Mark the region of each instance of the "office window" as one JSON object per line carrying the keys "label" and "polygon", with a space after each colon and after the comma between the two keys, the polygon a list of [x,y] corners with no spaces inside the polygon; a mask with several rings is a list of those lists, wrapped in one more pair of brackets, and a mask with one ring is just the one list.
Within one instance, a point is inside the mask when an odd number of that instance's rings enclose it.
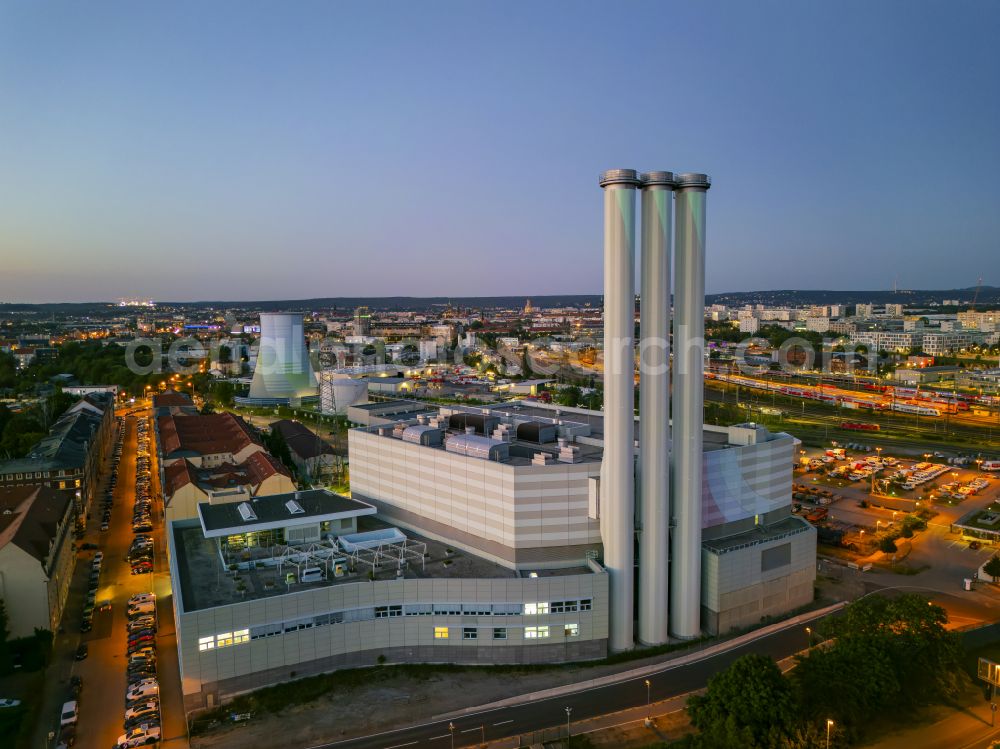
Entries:
{"label": "office window", "polygon": [[379,606],[374,608],[375,618],[399,617],[403,615],[403,610],[402,605],[393,605],[389,606]]}
{"label": "office window", "polygon": [[248,642],[250,638],[249,629],[241,629],[243,630],[238,630],[233,633],[233,644],[238,644]]}
{"label": "office window", "polygon": [[434,627],[434,639],[449,639],[449,628],[445,626],[439,627]]}
{"label": "office window", "polygon": [[507,640],[507,628],[503,627],[493,628],[493,639],[498,640]]}
{"label": "office window", "polygon": [[592,599],[581,599],[579,603],[579,611],[588,611],[592,610]]}
{"label": "office window", "polygon": [[463,639],[470,640],[478,638],[478,632],[477,628],[473,627],[463,627]]}
{"label": "office window", "polygon": [[199,638],[199,651],[204,651],[213,649],[215,647],[214,643],[215,639],[214,636],[205,637]]}
{"label": "office window", "polygon": [[549,637],[549,626],[532,626],[530,627],[525,627],[524,634],[525,639],[532,639],[545,638]]}
{"label": "office window", "polygon": [[548,614],[549,612],[549,602],[539,602],[537,603],[524,603],[523,612],[525,615]]}
{"label": "office window", "polygon": [[574,623],[572,624],[564,624],[564,637],[575,637],[579,635],[579,625]]}
{"label": "office window", "polygon": [[216,646],[219,648],[230,646],[233,644],[233,636],[231,631],[226,633],[218,634],[216,637]]}

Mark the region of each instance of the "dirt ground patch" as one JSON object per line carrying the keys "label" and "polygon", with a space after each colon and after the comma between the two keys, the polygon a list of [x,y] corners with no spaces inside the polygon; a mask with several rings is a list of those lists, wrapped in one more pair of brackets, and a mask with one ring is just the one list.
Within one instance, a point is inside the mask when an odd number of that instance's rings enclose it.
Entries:
{"label": "dirt ground patch", "polygon": [[307,704],[287,708],[276,714],[257,715],[250,721],[233,726],[217,728],[208,733],[192,737],[191,749],[246,749],[250,736],[267,735],[269,749],[296,749],[318,743],[334,741],[420,723],[441,714],[579,680],[581,673],[588,678],[636,667],[639,662],[624,665],[587,668],[574,666],[535,671],[506,671],[499,673],[473,669],[435,673],[429,668],[426,676],[394,674],[381,679],[373,672],[371,680],[353,684],[349,689],[337,689]]}

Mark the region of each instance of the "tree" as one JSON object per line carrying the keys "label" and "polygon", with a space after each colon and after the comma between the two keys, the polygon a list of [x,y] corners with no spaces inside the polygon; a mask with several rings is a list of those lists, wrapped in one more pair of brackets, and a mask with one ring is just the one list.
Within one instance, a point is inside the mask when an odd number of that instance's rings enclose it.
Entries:
{"label": "tree", "polygon": [[994,554],[983,566],[984,572],[992,577],[995,584],[1000,578],[1000,556]]}
{"label": "tree", "polygon": [[750,654],[741,657],[728,668],[712,677],[704,694],[689,697],[687,710],[692,723],[701,733],[699,744],[706,747],[725,746],[764,747],[780,746],[789,740],[796,728],[797,705],[792,686],[771,658],[756,654]]}
{"label": "tree", "polygon": [[18,413],[11,417],[7,422],[0,437],[0,455],[6,455],[13,458],[20,458],[26,456],[33,445],[45,436],[45,429],[34,415]]}
{"label": "tree", "polygon": [[822,633],[836,642],[831,650],[857,644],[886,653],[900,685],[899,697],[893,704],[914,704],[953,695],[961,685],[961,648],[957,635],[946,630],[947,612],[924,597],[916,594],[906,594],[891,598],[872,596],[858,600],[846,608],[841,616],[829,619],[822,625]]}
{"label": "tree", "polygon": [[885,536],[880,539],[878,544],[879,550],[887,554],[895,554],[897,550],[894,536]]}
{"label": "tree", "polygon": [[575,386],[569,386],[557,392],[555,400],[557,404],[569,407],[575,407],[579,405],[581,399],[582,393],[579,387]]}

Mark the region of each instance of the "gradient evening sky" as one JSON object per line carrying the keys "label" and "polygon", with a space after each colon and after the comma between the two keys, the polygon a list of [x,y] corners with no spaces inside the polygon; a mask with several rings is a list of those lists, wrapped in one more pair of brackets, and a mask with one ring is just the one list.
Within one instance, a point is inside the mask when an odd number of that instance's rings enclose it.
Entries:
{"label": "gradient evening sky", "polygon": [[890,288],[948,288],[1000,282],[1000,2],[851,1],[847,2],[257,2],[48,2],[5,0],[0,7],[0,301],[80,301],[142,295],[164,300],[301,298],[322,296],[600,293],[602,287],[600,170],[613,167],[708,172],[714,178],[708,204],[708,291],[713,292],[778,288]]}

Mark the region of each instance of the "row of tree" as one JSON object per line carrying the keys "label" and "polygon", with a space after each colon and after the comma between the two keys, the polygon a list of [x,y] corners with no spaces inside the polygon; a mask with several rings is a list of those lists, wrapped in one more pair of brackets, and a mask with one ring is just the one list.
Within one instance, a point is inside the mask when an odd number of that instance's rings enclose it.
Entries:
{"label": "row of tree", "polygon": [[700,731],[675,745],[695,749],[713,749],[725,747],[802,749],[825,746],[828,721],[834,730],[834,746],[847,746],[861,736],[864,725],[874,718],[905,714],[922,705],[937,703],[954,696],[968,681],[961,665],[962,648],[956,635],[946,630],[947,612],[917,594],[909,594],[891,598],[871,596],[850,604],[841,615],[826,619],[817,629],[825,641],[797,659],[797,665],[785,676],[771,658],[757,654],[744,656],[709,681],[706,693],[689,698],[688,711],[691,722]]}

